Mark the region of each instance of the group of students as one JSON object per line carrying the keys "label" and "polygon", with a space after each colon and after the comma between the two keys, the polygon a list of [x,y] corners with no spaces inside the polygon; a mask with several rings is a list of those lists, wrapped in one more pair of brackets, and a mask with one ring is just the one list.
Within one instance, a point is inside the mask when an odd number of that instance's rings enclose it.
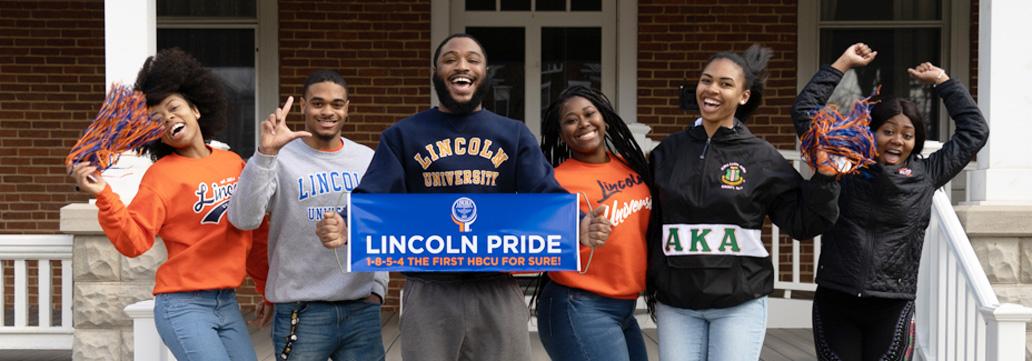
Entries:
{"label": "group of students", "polygon": [[[580,222],[582,270],[547,273],[535,306],[542,345],[553,360],[647,360],[645,344],[633,312],[642,292],[658,325],[660,360],[758,360],[765,332],[768,294],[773,291],[774,270],[760,235],[765,217],[798,240],[824,234],[813,311],[813,330],[818,357],[823,360],[885,360],[909,358],[913,341],[913,303],[918,265],[933,192],[954,177],[986,142],[989,128],[965,87],[928,62],[907,70],[916,81],[932,85],[957,125],[953,137],[928,158],[920,156],[926,126],[911,101],[886,97],[873,106],[871,125],[879,155],[876,163],[859,174],[838,176],[823,168],[806,181],[773,147],[750,132],[745,122],[761,102],[770,50],[755,45],[742,53],[714,53],[702,70],[695,93],[700,117],[685,130],[668,136],[647,158],[605,96],[596,90],[575,86],[564,91],[544,112],[540,144],[522,123],[483,110],[480,103],[488,87],[487,53],[471,35],[455,34],[442,41],[433,55],[433,85],[442,105],[399,121],[383,132],[376,152],[340,136],[348,106],[346,82],[333,72],[316,72],[307,80],[300,103],[306,131],[291,131],[284,123],[293,98],[262,122],[259,150],[245,163],[235,154],[205,146],[225,117],[214,76],[182,51],[163,51],[145,63],[136,84],[147,96],[151,114],[168,124],[166,134],[149,149],[157,160],[147,172],[135,199],[126,207],[87,163],[76,165],[71,172],[80,188],[96,196],[101,226],[120,252],[131,257],[150,249],[156,235],[163,238],[170,256],[157,272],[155,320],[162,339],[180,360],[253,360],[255,356],[233,293],[247,271],[273,307],[259,306],[259,320],[274,319],[273,338],[278,360],[383,360],[378,307],[385,297],[386,274],[342,273],[336,249],[347,243],[346,226],[339,213],[348,192],[395,193],[579,193],[587,213]],[[522,292],[510,274],[490,272],[439,273],[409,272],[406,276],[401,324],[402,354],[405,360],[529,360],[528,308]],[[878,54],[863,44],[854,44],[832,65],[822,67],[796,99],[791,114],[800,135],[847,71],[869,64]],[[436,142],[472,135],[490,141],[510,157],[498,164],[477,156],[441,158],[427,165],[417,161],[420,152]],[[490,169],[499,173],[495,184],[425,185],[423,172]],[[341,180],[325,192],[310,192],[317,177]],[[264,240],[263,219],[268,219],[268,241]]]}

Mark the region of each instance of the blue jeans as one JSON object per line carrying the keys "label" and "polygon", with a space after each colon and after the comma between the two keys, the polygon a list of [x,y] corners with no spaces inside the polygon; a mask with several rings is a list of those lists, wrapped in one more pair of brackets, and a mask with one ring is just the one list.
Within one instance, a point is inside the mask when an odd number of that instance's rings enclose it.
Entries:
{"label": "blue jeans", "polygon": [[161,339],[179,361],[206,360],[240,360],[253,361],[257,359],[246,324],[240,313],[234,289],[215,290],[169,293],[156,295],[154,308],[155,324]]}
{"label": "blue jeans", "polygon": [[[381,331],[380,305],[361,301],[341,301],[339,302],[314,302],[280,303],[275,304],[275,316],[273,322],[273,339],[276,360],[284,361],[283,354],[287,354],[287,360],[346,361],[384,360],[385,354],[383,346]],[[296,325],[291,325],[295,310],[297,319]],[[285,352],[289,344],[290,351]]]}
{"label": "blue jeans", "polygon": [[755,361],[759,359],[766,330],[767,310],[768,297],[764,296],[730,308],[697,310],[677,308],[660,303],[656,304],[657,328],[661,361]]}
{"label": "blue jeans", "polygon": [[546,351],[551,359],[556,361],[571,360],[584,360],[647,361],[647,356],[643,336],[634,315],[636,300],[624,300],[605,297],[589,292],[563,286],[553,282],[548,282],[542,291],[538,308],[538,322],[539,336]]}

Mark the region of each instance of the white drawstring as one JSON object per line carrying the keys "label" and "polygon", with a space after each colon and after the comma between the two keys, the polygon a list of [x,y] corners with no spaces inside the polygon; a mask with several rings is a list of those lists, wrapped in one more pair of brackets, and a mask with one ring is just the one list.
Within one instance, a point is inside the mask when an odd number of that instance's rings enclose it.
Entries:
{"label": "white drawstring", "polygon": [[[342,274],[346,274],[347,272],[342,262],[337,250],[337,249],[341,247],[334,247],[333,250],[335,259]],[[346,192],[341,192],[341,196],[338,199],[337,204],[341,204],[344,202],[344,198],[350,194]],[[344,209],[348,209],[346,203]],[[336,209],[333,211],[336,212]],[[325,213],[324,216],[325,218]]]}
{"label": "white drawstring", "polygon": [[[579,274],[586,274],[588,271],[594,255],[596,247],[594,245],[590,245],[590,251],[588,260],[586,263],[583,271],[578,271]],[[593,208],[590,200],[587,195],[581,192],[578,192],[578,195],[583,196],[587,205],[588,209],[588,217],[591,217],[593,213]],[[591,243],[589,240],[589,244]],[[589,232],[590,234],[590,227]]]}

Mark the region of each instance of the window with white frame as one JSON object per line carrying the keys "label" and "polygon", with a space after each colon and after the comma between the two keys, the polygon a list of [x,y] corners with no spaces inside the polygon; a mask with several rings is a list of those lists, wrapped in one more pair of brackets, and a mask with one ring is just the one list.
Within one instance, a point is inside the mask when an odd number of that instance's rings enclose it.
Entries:
{"label": "window with white frame", "polygon": [[[540,134],[541,112],[567,87],[575,85],[589,86],[601,90],[615,101],[617,97],[617,77],[616,0],[452,0],[450,4],[450,32],[462,32],[471,34],[483,44],[488,58],[488,72],[492,80],[483,104],[489,110],[525,122],[532,132]],[[633,91],[625,96],[633,96]]]}
{"label": "window with white frame", "polygon": [[800,86],[807,81],[820,64],[830,64],[850,45],[857,42],[867,43],[880,54],[868,67],[852,70],[845,75],[829,102],[847,108],[856,99],[868,96],[880,87],[883,94],[909,99],[915,102],[924,117],[928,120],[928,140],[944,140],[949,134],[949,124],[940,99],[934,96],[930,88],[911,79],[905,69],[927,61],[947,69],[953,77],[966,83],[968,49],[966,36],[968,1],[964,0],[872,0],[860,2],[841,0],[804,0],[799,3]]}
{"label": "window with white frame", "polygon": [[[254,0],[228,0],[215,2],[198,0],[175,1],[171,0],[157,0],[157,50],[177,47],[189,53],[210,69],[222,80],[228,105],[226,128],[213,139],[225,143],[242,157],[248,157],[253,154],[257,138],[256,129],[259,104],[259,92],[269,93],[262,98],[276,99],[278,81],[268,81],[259,88],[260,64],[267,64],[270,60],[275,63],[275,53],[259,55],[259,44],[268,42],[266,38],[274,35],[259,26],[260,13],[269,12]],[[269,21],[262,17],[263,22]]]}

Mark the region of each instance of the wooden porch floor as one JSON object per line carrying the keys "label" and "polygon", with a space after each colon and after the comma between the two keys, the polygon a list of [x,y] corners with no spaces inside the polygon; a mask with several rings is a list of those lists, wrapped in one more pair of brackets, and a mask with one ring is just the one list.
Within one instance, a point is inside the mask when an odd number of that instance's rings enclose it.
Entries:
{"label": "wooden porch floor", "polygon": [[[761,361],[816,361],[811,330],[807,329],[768,329],[761,355]],[[395,313],[384,313],[382,329],[384,345],[386,352],[386,361],[401,361],[401,346],[399,324],[399,316]],[[271,338],[271,329],[267,327],[252,333],[259,361],[277,361]],[[644,333],[649,360],[659,360],[658,341],[655,329],[646,329]],[[535,331],[531,336],[532,350],[536,361],[545,361],[549,360]]]}
{"label": "wooden porch floor", "polygon": [[[813,342],[810,329],[768,329],[765,339],[761,357],[761,361],[815,361]],[[388,361],[401,361],[401,346],[399,324],[399,316],[395,313],[384,313],[383,318],[383,339]],[[0,361],[68,361],[72,360],[71,351],[2,350],[0,350]],[[277,361],[271,338],[271,326],[253,331],[252,335],[259,361]],[[644,331],[649,360],[658,360],[658,340],[655,329],[648,329]],[[543,361],[549,360],[535,332],[531,334],[532,349],[535,359]]]}

